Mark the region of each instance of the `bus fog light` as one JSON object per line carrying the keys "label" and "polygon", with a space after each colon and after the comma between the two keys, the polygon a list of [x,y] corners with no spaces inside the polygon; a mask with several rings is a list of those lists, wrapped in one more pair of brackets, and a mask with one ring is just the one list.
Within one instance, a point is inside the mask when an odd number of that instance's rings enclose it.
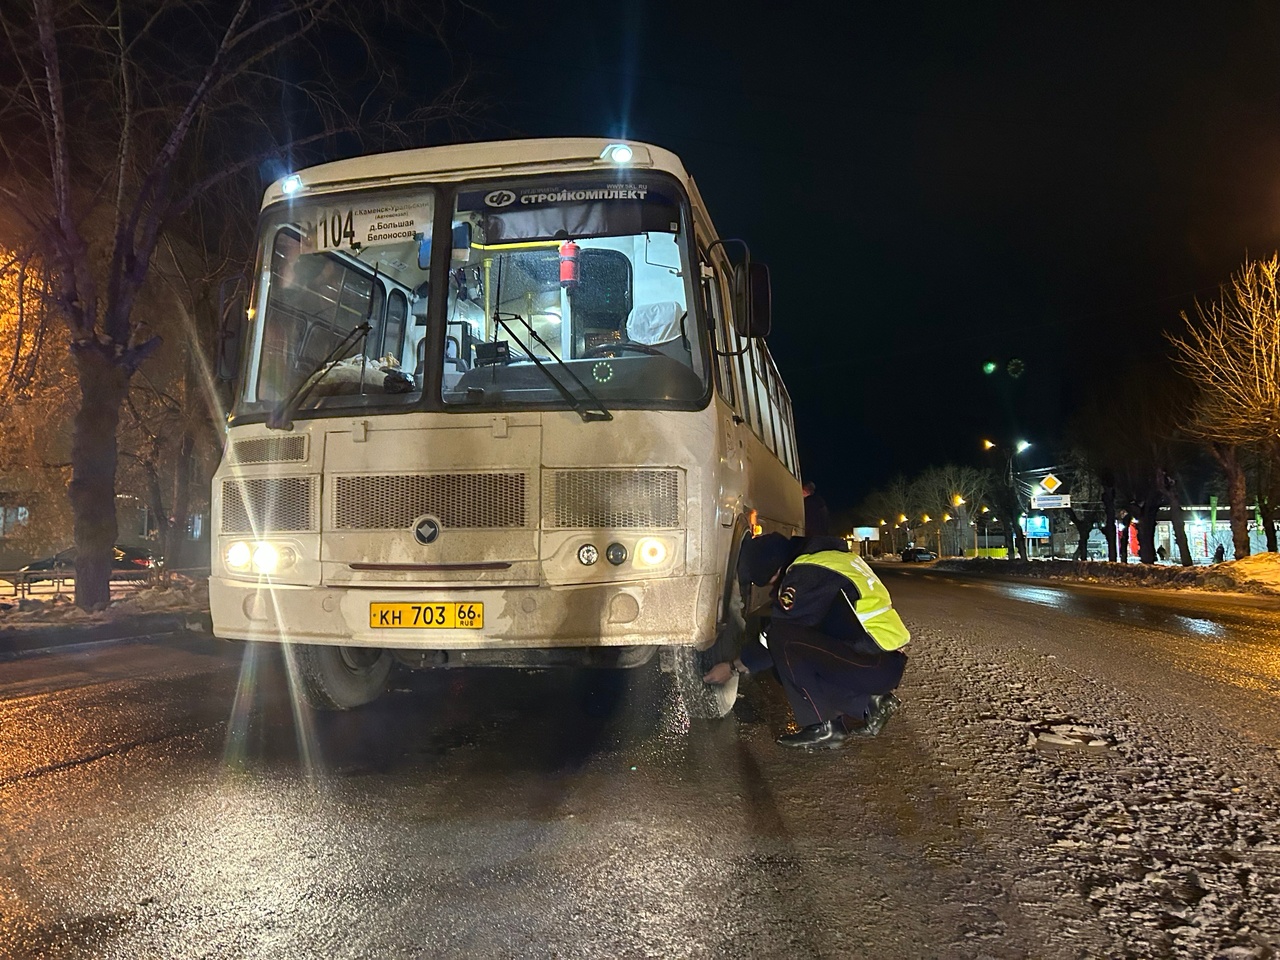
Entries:
{"label": "bus fog light", "polygon": [[238,540],[227,547],[224,558],[227,566],[232,570],[241,571],[248,570],[251,562],[252,552],[249,544]]}
{"label": "bus fog light", "polygon": [[606,557],[610,563],[616,566],[621,565],[627,558],[627,551],[624,545],[615,542],[610,544],[606,550]]}
{"label": "bus fog light", "polygon": [[584,544],[578,550],[577,555],[579,562],[584,565],[589,566],[595,564],[598,559],[598,550],[593,544]]}
{"label": "bus fog light", "polygon": [[667,556],[667,547],[661,540],[654,538],[642,538],[637,545],[637,557],[640,563],[649,566],[656,566],[664,562]]}
{"label": "bus fog light", "polygon": [[258,543],[252,552],[252,563],[255,571],[262,574],[274,574],[280,567],[280,551],[273,545],[269,543]]}

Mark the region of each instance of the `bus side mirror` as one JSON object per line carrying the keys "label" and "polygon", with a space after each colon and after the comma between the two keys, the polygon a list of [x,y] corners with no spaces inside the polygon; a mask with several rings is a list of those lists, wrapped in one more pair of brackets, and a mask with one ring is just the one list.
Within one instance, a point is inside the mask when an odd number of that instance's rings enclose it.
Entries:
{"label": "bus side mirror", "polygon": [[734,315],[735,332],[742,338],[762,338],[768,336],[771,330],[771,290],[769,270],[766,264],[748,261],[736,267],[735,278],[736,309]]}
{"label": "bus side mirror", "polygon": [[216,349],[217,378],[223,382],[233,382],[238,374],[241,338],[245,313],[245,284],[243,276],[223,278],[219,286],[219,319]]}

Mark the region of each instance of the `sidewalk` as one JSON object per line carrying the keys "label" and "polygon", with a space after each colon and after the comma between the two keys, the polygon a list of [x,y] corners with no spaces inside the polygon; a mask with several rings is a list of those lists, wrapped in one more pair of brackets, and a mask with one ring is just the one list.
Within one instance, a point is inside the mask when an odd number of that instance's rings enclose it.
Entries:
{"label": "sidewalk", "polygon": [[0,662],[49,650],[71,646],[158,636],[212,635],[204,582],[174,583],[161,586],[112,583],[112,606],[100,613],[86,613],[73,606],[66,590],[50,590],[22,599],[11,596],[0,597]]}
{"label": "sidewalk", "polygon": [[126,615],[100,621],[49,623],[32,622],[10,625],[0,622],[0,663],[50,650],[85,644],[144,638],[190,634],[211,636],[208,612],[175,612],[167,611]]}

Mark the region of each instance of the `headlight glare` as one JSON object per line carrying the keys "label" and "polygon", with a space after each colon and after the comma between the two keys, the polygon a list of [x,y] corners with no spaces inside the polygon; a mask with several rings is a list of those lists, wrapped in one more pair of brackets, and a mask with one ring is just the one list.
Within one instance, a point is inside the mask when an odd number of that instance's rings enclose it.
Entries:
{"label": "headlight glare", "polygon": [[279,567],[279,553],[276,547],[269,543],[258,543],[253,551],[252,562],[256,572],[269,575],[275,573]]}
{"label": "headlight glare", "polygon": [[228,545],[225,554],[225,563],[231,570],[244,571],[248,569],[251,563],[252,551],[249,545],[241,540]]}
{"label": "headlight glare", "polygon": [[647,566],[657,566],[663,563],[667,557],[667,546],[661,539],[646,537],[637,542],[636,555],[639,562]]}
{"label": "headlight glare", "polygon": [[239,573],[251,572],[255,574],[269,576],[295,566],[298,560],[298,552],[290,545],[259,541],[249,542],[237,541],[229,544],[224,553],[225,563],[231,571]]}

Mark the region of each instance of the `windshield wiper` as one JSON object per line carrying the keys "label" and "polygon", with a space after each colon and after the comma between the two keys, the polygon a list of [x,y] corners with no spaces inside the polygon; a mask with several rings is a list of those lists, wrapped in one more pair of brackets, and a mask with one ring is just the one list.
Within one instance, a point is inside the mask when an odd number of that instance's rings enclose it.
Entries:
{"label": "windshield wiper", "polygon": [[[505,317],[495,311],[494,316],[495,324],[506,330],[533,363],[548,379],[567,402],[571,404],[584,422],[597,421],[611,421],[613,417],[611,413],[590,389],[537,333],[524,317],[518,314],[509,314]],[[556,365],[574,381],[594,406],[594,409],[570,391],[565,385],[539,358],[530,347],[524,343],[507,322],[508,318],[520,321],[534,341],[545,349]]]}
{"label": "windshield wiper", "polygon": [[300,380],[298,384],[267,417],[266,426],[270,429],[291,430],[293,425],[292,416],[295,411],[309,396],[319,382],[324,379],[339,361],[339,354],[359,336],[367,336],[371,329],[371,324],[367,321],[356,326],[330,351],[328,355]]}

